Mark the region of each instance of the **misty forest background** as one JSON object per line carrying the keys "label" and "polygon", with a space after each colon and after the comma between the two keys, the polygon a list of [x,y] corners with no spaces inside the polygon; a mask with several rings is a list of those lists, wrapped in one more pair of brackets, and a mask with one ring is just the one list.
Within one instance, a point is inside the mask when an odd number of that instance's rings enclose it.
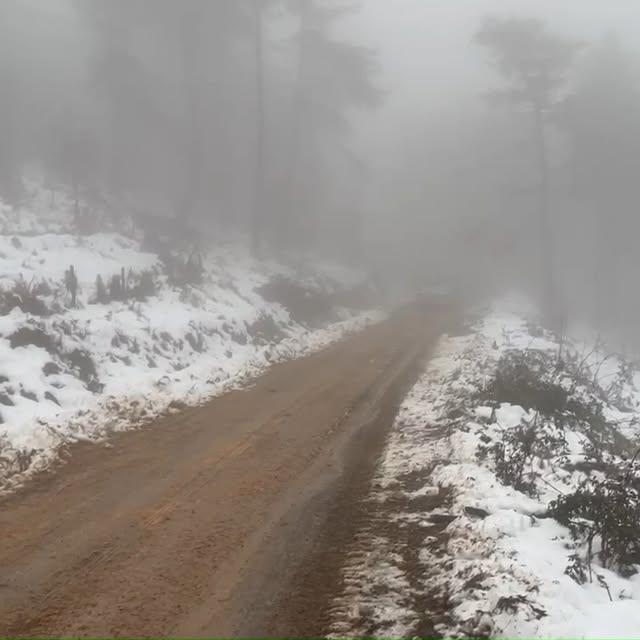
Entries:
{"label": "misty forest background", "polygon": [[[245,243],[259,257],[319,256],[365,267],[380,289],[410,289],[441,280],[474,301],[516,286],[535,296],[556,330],[577,318],[616,338],[624,346],[637,347],[640,312],[636,287],[640,272],[638,194],[640,187],[640,57],[610,33],[587,43],[534,19],[505,17],[480,19],[465,52],[486,67],[486,88],[464,101],[453,95],[445,113],[395,122],[385,147],[368,145],[367,112],[383,108],[389,96],[375,51],[348,34],[345,26],[358,20],[359,3],[345,0],[81,0],[55,3],[0,0],[0,197],[14,205],[27,198],[26,178],[38,174],[52,193],[64,189],[73,194],[76,231],[85,234],[114,224],[127,215],[149,232],[168,227],[177,243],[196,246],[231,239]],[[426,74],[418,90],[429,95],[429,78]]]}

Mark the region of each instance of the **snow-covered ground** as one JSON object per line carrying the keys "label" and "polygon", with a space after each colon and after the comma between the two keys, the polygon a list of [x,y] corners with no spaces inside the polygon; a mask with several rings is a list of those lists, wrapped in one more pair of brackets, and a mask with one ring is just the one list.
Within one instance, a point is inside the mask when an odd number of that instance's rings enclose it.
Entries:
{"label": "snow-covered ground", "polygon": [[[284,266],[270,261],[255,261],[239,246],[218,246],[202,253],[202,273],[192,284],[172,284],[157,254],[143,250],[141,240],[114,232],[79,236],[67,232],[71,220],[60,213],[71,209],[60,193],[55,204],[43,190],[36,190],[27,209],[0,206],[0,306],[0,489],[12,487],[28,472],[42,468],[54,458],[60,445],[74,440],[100,438],[114,430],[126,428],[183,405],[197,403],[250,379],[273,363],[315,351],[381,317],[379,313],[345,309],[337,302],[316,325],[291,313],[273,290],[273,283],[291,283],[296,294],[326,300],[363,282],[361,273],[331,265]],[[72,265],[78,281],[77,304],[72,305],[64,274]],[[128,294],[110,300],[110,282],[120,277],[123,268]],[[98,275],[105,286],[99,302]],[[36,216],[31,209],[40,207]]]}
{"label": "snow-covered ground", "polygon": [[[592,345],[565,342],[561,350],[556,340],[527,321],[531,313],[519,302],[501,302],[482,316],[465,336],[442,338],[434,357],[402,405],[372,486],[371,511],[379,514],[359,536],[343,572],[344,589],[333,604],[334,635],[410,636],[437,633],[450,636],[565,637],[638,637],[640,629],[640,582],[638,546],[638,467],[631,459],[637,450],[640,413],[639,379],[620,358],[608,357]],[[628,558],[614,557],[612,541],[603,549],[602,535],[595,534],[590,556],[584,533],[605,525],[613,510],[594,515],[596,500],[602,509],[617,505],[616,535],[629,525],[631,542],[621,545]],[[523,390],[524,362],[538,374],[533,383],[541,394],[523,395],[521,404],[501,398]],[[561,502],[571,503],[578,490],[590,491],[588,503],[563,520]]]}

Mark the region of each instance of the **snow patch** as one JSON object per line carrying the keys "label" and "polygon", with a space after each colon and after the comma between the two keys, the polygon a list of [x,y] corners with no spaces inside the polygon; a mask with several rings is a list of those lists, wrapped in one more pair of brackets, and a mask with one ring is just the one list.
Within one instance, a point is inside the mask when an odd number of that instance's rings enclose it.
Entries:
{"label": "snow patch", "polygon": [[[202,277],[192,284],[174,286],[158,256],[142,248],[141,240],[114,232],[79,236],[69,233],[70,217],[60,213],[61,193],[56,204],[49,202],[50,195],[35,189],[30,205],[40,207],[38,215],[2,204],[0,208],[0,255],[0,335],[0,488],[11,488],[24,477],[24,471],[34,472],[51,463],[61,445],[77,440],[100,439],[112,432],[146,422],[173,407],[198,404],[226,390],[242,385],[272,364],[314,352],[382,317],[381,312],[343,307],[350,289],[365,282],[362,272],[335,265],[284,266],[273,261],[254,259],[238,245],[218,246],[202,254]],[[292,317],[283,301],[265,297],[264,286],[278,279],[290,281],[309,298],[326,300],[327,315],[312,324]],[[154,287],[143,295],[97,303],[97,276],[106,284],[123,276],[129,285],[146,272]],[[70,292],[65,286],[65,274],[72,265],[78,282],[77,305],[72,305]]]}
{"label": "snow patch", "polygon": [[[486,398],[500,358],[509,353],[559,354],[559,344],[551,335],[536,328],[527,319],[531,311],[510,300],[493,306],[472,328],[468,337],[442,337],[434,357],[402,405],[374,479],[371,499],[377,506],[379,520],[350,554],[343,574],[350,576],[351,589],[334,599],[334,636],[407,636],[440,633],[446,636],[549,637],[637,637],[640,626],[640,573],[627,577],[593,559],[592,576],[581,585],[566,572],[572,554],[585,554],[585,549],[572,538],[569,529],[547,515],[549,502],[576,489],[589,476],[571,465],[586,460],[587,435],[571,422],[564,429],[563,452],[554,449],[532,475],[533,489],[529,494],[501,481],[491,456],[478,454],[509,431],[536,424],[554,434],[557,424],[543,424],[537,410],[510,403],[488,406]],[[630,427],[640,419],[640,395],[620,358],[605,355],[599,348],[567,342],[563,348],[586,368],[585,379],[610,385],[614,377],[619,387],[607,386],[606,418],[630,439],[631,450],[638,447],[637,432]],[[570,388],[571,397],[592,401],[587,383]],[[368,621],[352,612],[368,611]],[[398,523],[396,528],[386,532],[389,522]],[[610,453],[612,462],[621,459]]]}

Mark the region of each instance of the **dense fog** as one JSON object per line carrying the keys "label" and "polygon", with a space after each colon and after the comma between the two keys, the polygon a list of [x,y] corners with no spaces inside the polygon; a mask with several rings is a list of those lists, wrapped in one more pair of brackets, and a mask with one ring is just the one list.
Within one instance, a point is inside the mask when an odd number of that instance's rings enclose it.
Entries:
{"label": "dense fog", "polygon": [[640,7],[636,2],[499,0],[280,0],[0,0],[0,196],[11,204],[23,198],[25,177],[39,176],[53,192],[63,187],[73,190],[79,231],[105,224],[103,217],[134,216],[142,227],[172,229],[176,242],[199,243],[233,239],[247,244],[259,256],[317,256],[363,266],[386,294],[442,283],[474,302],[511,288],[521,288],[538,301],[550,324],[557,330],[578,319],[632,347],[639,344],[636,328],[640,315],[635,288],[640,272],[637,202],[640,188],[640,54],[635,43]]}

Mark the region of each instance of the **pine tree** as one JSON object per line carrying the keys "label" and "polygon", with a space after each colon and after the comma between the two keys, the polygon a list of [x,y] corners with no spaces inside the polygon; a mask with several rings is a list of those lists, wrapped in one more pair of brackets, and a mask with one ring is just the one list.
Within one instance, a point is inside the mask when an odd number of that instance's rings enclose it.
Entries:
{"label": "pine tree", "polygon": [[542,306],[551,327],[557,330],[561,329],[562,317],[555,279],[553,242],[550,215],[550,183],[548,149],[545,130],[549,116],[557,109],[579,46],[578,44],[550,33],[543,22],[536,19],[516,18],[497,19],[492,18],[486,20],[476,35],[476,42],[488,50],[497,71],[505,81],[505,86],[493,92],[491,96],[494,101],[522,107],[530,114],[532,130],[531,140],[535,159],[536,191],[538,197],[537,214],[540,261],[540,274],[542,282]]}

